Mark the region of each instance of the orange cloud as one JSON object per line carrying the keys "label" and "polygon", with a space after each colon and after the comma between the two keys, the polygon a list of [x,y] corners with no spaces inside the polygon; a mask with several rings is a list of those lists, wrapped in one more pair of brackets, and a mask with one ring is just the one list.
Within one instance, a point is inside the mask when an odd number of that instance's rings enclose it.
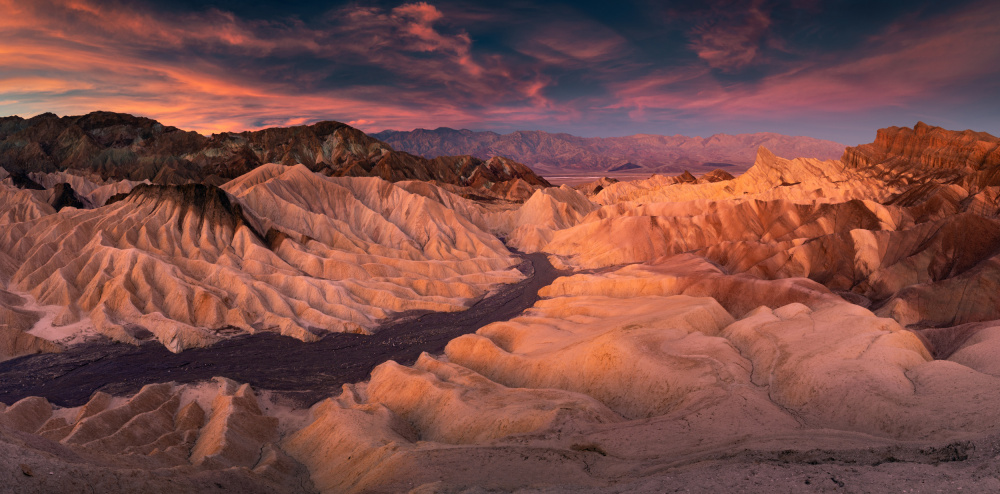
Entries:
{"label": "orange cloud", "polygon": [[[492,117],[488,102],[501,103],[502,115],[517,107],[527,115],[541,99],[544,78],[511,68],[501,58],[476,59],[467,33],[445,34],[434,28],[446,15],[428,3],[405,4],[388,11],[354,7],[330,13],[335,21],[322,29],[305,27],[300,21],[247,22],[229,13],[213,10],[200,14],[160,14],[112,7],[90,0],[59,0],[30,3],[0,0],[0,10],[7,13],[0,20],[0,99],[17,102],[18,112],[30,114],[50,111],[71,115],[99,109],[147,115],[170,125],[206,133],[336,119],[407,128],[433,121],[448,125],[472,125]],[[257,74],[250,68],[235,70],[224,62],[242,57],[252,60],[276,53],[293,58],[304,56],[334,64],[346,60],[389,69],[414,87],[381,86],[379,81],[342,88],[303,88],[313,74],[290,80]],[[414,58],[412,52],[431,52],[435,56]],[[278,69],[254,62],[272,74]]]}

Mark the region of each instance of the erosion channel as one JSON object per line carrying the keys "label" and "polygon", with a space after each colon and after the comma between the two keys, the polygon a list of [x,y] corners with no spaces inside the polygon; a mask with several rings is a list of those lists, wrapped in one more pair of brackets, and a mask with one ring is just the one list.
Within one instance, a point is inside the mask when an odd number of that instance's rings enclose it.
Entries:
{"label": "erosion channel", "polygon": [[342,384],[366,380],[374,367],[390,359],[410,366],[422,352],[440,353],[451,339],[494,322],[511,319],[533,305],[538,299],[538,291],[562,274],[551,265],[544,254],[519,254],[523,261],[519,268],[528,277],[518,283],[504,286],[463,312],[423,314],[417,317],[403,317],[389,323],[371,335],[332,333],[313,343],[269,333],[238,336],[205,348],[190,349],[174,355],[157,341],[147,341],[138,346],[112,342],[104,339],[71,347],[60,353],[30,355],[0,363],[0,402],[13,403],[27,396],[41,396],[58,405],[68,407],[84,405],[94,391],[100,390],[115,395],[130,395],[146,384],[172,381],[183,383],[205,381],[219,375],[250,384],[255,388],[277,391],[300,405],[309,405],[338,391]]}

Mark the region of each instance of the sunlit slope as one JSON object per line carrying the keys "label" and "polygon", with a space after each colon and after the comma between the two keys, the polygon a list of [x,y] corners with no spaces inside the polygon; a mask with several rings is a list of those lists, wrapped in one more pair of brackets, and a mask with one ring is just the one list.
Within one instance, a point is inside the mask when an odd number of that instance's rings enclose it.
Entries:
{"label": "sunlit slope", "polygon": [[[528,229],[515,230],[512,242],[526,250],[553,253],[565,264],[588,269],[654,261],[665,256],[692,252],[729,270],[768,279],[805,276],[902,323],[937,326],[1000,319],[1000,299],[991,287],[998,274],[998,196],[1000,189],[1000,141],[988,134],[951,131],[919,124],[913,128],[880,129],[875,143],[848,149],[841,161],[779,158],[761,148],[755,166],[736,179],[707,183],[685,183],[666,177],[611,184],[590,199],[596,204],[586,216],[555,220],[540,219]],[[571,200],[562,199],[560,207],[586,211]],[[525,204],[523,210],[542,199],[541,191]]]}
{"label": "sunlit slope", "polygon": [[274,331],[308,341],[330,331],[366,332],[393,313],[411,310],[453,311],[462,309],[496,284],[514,282],[523,275],[511,268],[518,263],[496,238],[442,203],[375,178],[324,177],[301,167],[263,166],[221,188],[197,185],[173,186],[140,185],[122,200],[94,210],[69,208],[54,214],[38,206],[14,208],[13,221],[0,234],[0,248],[12,260],[6,274],[11,289],[32,295],[40,304],[64,307],[54,322],[60,326],[89,316],[98,331],[120,341],[135,343],[149,332],[174,352],[218,340],[217,330]]}

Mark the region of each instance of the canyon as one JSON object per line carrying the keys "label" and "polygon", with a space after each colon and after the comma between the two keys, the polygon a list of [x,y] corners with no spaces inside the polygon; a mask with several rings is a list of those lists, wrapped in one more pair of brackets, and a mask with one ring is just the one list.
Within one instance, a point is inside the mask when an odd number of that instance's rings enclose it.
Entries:
{"label": "canyon", "polygon": [[338,122],[204,138],[135,117],[101,113],[85,116],[0,119],[0,400],[0,482],[18,491],[187,492],[479,492],[876,491],[893,489],[994,491],[1000,489],[1000,364],[1000,294],[1000,139],[982,132],[949,130],[924,124],[879,129],[872,143],[839,150],[839,156],[800,157],[760,146],[746,172],[725,168],[556,187],[517,158],[487,157],[420,158]]}

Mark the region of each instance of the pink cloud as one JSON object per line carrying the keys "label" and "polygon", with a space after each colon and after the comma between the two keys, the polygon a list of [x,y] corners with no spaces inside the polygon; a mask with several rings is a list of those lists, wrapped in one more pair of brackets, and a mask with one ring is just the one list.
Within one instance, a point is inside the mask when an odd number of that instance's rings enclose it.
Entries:
{"label": "pink cloud", "polygon": [[[550,82],[534,68],[519,66],[498,55],[478,56],[467,33],[457,28],[446,32],[437,26],[447,20],[446,13],[425,2],[404,4],[390,10],[351,7],[328,13],[329,22],[316,28],[291,19],[279,22],[245,21],[229,13],[214,10],[201,14],[162,14],[113,8],[92,0],[41,1],[32,3],[0,0],[0,39],[0,100],[16,102],[22,115],[52,111],[63,114],[77,114],[99,109],[135,113],[156,118],[170,125],[206,133],[293,124],[326,119],[351,120],[368,129],[377,122],[383,127],[410,128],[432,122],[442,125],[467,126],[516,114],[527,120],[540,119],[553,108],[542,92]],[[415,84],[411,87],[384,87],[375,79],[370,84],[341,88],[303,90],[301,84],[315,75],[307,73],[292,80],[254,78],[253,73],[236,71],[202,55],[206,53],[235,54],[302,54],[335,62],[352,59],[370,66],[380,66]],[[166,52],[192,53],[191,57],[148,57],[149,52]]]}
{"label": "pink cloud", "polygon": [[547,64],[567,66],[575,66],[590,65],[622,58],[630,52],[631,48],[625,38],[608,28],[598,23],[582,19],[545,22],[544,28],[525,37],[517,43],[519,51]]}
{"label": "pink cloud", "polygon": [[768,15],[761,10],[758,0],[752,5],[741,8],[730,6],[724,11],[716,11],[711,20],[695,26],[691,32],[691,47],[701,59],[706,61],[711,67],[729,71],[739,69],[750,64],[758,55],[759,48],[771,21]]}
{"label": "pink cloud", "polygon": [[435,7],[424,2],[405,4],[392,9],[392,14],[402,20],[401,31],[412,36],[416,42],[412,47],[421,51],[430,51],[445,50],[454,52],[461,55],[468,53],[471,42],[467,34],[463,33],[450,37],[441,34],[432,26],[435,22],[443,18],[443,14]]}

